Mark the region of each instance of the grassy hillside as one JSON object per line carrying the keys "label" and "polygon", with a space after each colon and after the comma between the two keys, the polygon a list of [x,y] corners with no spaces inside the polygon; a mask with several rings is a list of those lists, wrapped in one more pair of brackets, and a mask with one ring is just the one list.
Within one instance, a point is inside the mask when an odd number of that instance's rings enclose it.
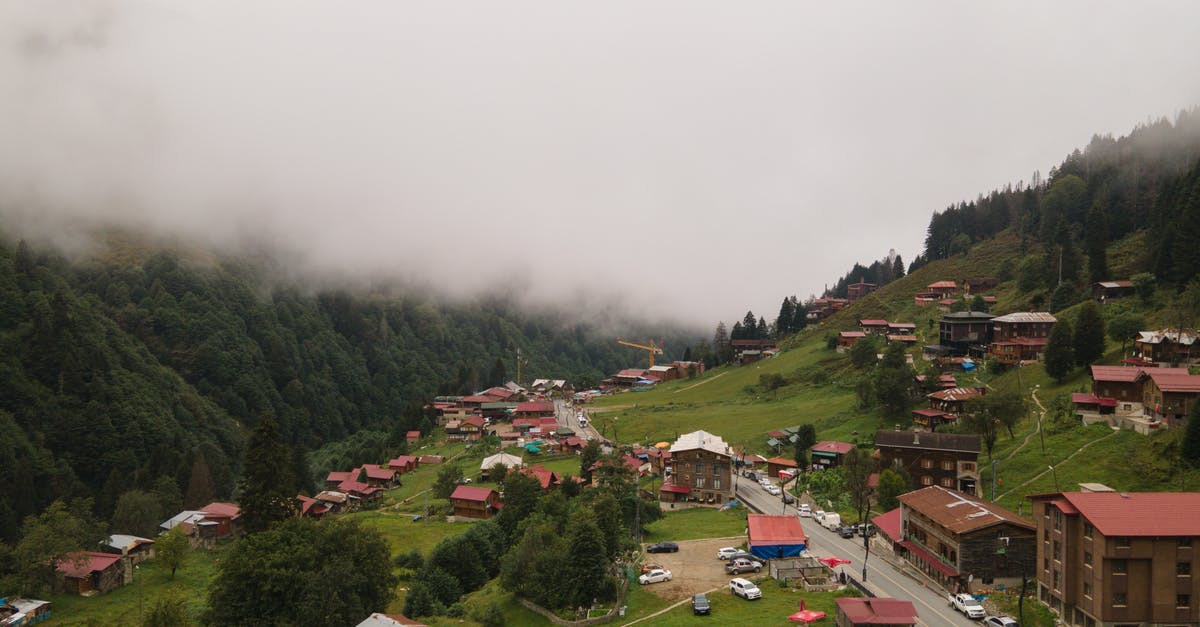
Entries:
{"label": "grassy hillside", "polygon": [[[815,425],[820,439],[869,442],[878,428],[894,428],[895,421],[884,421],[876,409],[858,409],[854,385],[864,375],[850,365],[847,358],[826,347],[827,338],[843,330],[857,329],[858,319],[876,318],[915,323],[922,344],[936,344],[938,308],[915,306],[912,296],[931,282],[997,275],[1000,268],[1015,266],[1021,258],[1021,242],[1017,236],[1007,231],[957,256],[932,262],[783,342],[784,351],[774,358],[745,366],[724,366],[695,379],[669,382],[645,393],[623,393],[596,400],[592,421],[612,438],[611,424],[621,441],[655,442],[697,429],[709,430],[748,452],[773,453],[766,444],[767,431],[807,422]],[[1002,431],[994,450],[997,501],[1011,509],[1025,508],[1024,495],[1056,489],[1077,489],[1078,482],[1098,481],[1120,490],[1200,489],[1200,473],[1182,471],[1172,462],[1180,431],[1165,431],[1149,437],[1100,425],[1087,427],[1069,420],[1054,420],[1048,411],[1039,430],[1039,404],[1048,409],[1056,397],[1090,388],[1090,374],[1078,368],[1060,384],[1048,377],[1040,363],[999,374],[954,372],[961,385],[1016,386],[1030,401],[1031,412],[1017,427],[1013,437]],[[1104,305],[1105,317],[1129,310],[1144,317],[1148,328],[1164,324],[1163,312],[1171,308],[1174,293],[1162,290],[1147,304],[1134,297]],[[991,311],[998,314],[1029,309],[1032,293],[1020,293],[1011,279],[990,292],[998,297]],[[1125,267],[1146,235],[1139,232],[1109,246],[1113,269]],[[757,385],[762,374],[783,374],[789,383],[775,393],[762,392]],[[992,460],[981,454],[984,496],[992,496]],[[1101,363],[1115,364],[1120,362],[1120,344],[1110,341]],[[1074,320],[1078,304],[1055,314],[1060,318]],[[911,349],[917,369],[925,368],[919,345]]]}

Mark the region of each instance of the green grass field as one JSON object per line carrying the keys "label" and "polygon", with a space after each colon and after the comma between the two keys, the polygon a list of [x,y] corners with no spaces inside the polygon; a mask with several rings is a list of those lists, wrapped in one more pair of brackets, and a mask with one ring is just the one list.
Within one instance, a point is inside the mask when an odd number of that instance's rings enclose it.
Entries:
{"label": "green grass field", "polygon": [[804,601],[806,609],[825,612],[828,616],[817,624],[832,625],[836,614],[836,592],[805,592],[781,587],[774,581],[765,579],[757,582],[763,594],[760,599],[749,601],[733,596],[726,588],[707,594],[711,607],[711,616],[694,616],[690,601],[653,619],[652,624],[667,626],[711,625],[715,624],[762,625],[798,625],[786,618],[799,610],[800,600]]}
{"label": "green grass field", "polygon": [[722,511],[712,508],[695,508],[677,511],[667,511],[663,518],[646,526],[646,532],[643,537],[644,542],[675,541],[722,537],[745,536],[747,510],[741,506]]}

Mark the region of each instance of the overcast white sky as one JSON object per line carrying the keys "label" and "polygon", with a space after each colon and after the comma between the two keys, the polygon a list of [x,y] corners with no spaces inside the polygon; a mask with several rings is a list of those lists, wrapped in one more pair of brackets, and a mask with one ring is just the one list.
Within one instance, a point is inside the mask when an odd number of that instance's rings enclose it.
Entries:
{"label": "overcast white sky", "polygon": [[772,320],[784,295],[815,293],[857,261],[869,262],[894,248],[908,261],[919,253],[930,214],[955,202],[1048,169],[1096,133],[1125,134],[1137,123],[1200,103],[1200,2],[919,3],[679,2],[178,2],[9,0],[0,4],[0,207],[8,230],[112,221],[217,242],[256,241],[303,253],[302,266],[315,272],[390,275],[427,282],[460,294],[520,277],[517,290],[542,299],[560,298],[569,285],[584,285],[590,298],[683,317],[708,327],[752,309]]}

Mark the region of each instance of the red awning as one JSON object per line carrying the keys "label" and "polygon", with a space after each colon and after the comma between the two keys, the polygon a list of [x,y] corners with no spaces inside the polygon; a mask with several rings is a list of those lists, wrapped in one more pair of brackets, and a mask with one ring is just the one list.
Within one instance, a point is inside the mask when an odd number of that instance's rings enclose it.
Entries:
{"label": "red awning", "polygon": [[897,543],[910,551],[924,562],[932,567],[939,572],[947,576],[952,577],[958,576],[959,572],[951,566],[947,564],[931,553],[924,547],[916,543],[909,540],[904,540]]}
{"label": "red awning", "polygon": [[661,492],[665,492],[681,494],[689,494],[691,490],[689,487],[672,484],[663,484],[660,489]]}

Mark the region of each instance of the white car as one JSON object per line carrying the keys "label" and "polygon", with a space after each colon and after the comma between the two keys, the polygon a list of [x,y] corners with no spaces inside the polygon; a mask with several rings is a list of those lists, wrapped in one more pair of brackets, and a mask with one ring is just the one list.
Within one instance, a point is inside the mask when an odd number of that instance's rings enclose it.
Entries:
{"label": "white car", "polygon": [[669,581],[672,579],[672,572],[668,569],[654,569],[647,573],[640,576],[638,580],[640,584],[644,585],[654,583]]}
{"label": "white car", "polygon": [[781,490],[777,486],[771,485],[766,488],[769,494],[773,496],[778,496],[781,494]]}
{"label": "white car", "polygon": [[748,600],[759,599],[762,595],[761,591],[754,583],[742,578],[734,578],[729,581],[730,590],[733,595],[741,597]]}
{"label": "white car", "polygon": [[812,512],[810,506],[807,504],[801,504],[798,509],[798,515],[801,517],[812,517]]}
{"label": "white car", "polygon": [[825,517],[825,512],[822,510],[816,510],[812,515],[813,518],[818,521],[823,521]]}
{"label": "white car", "polygon": [[724,547],[717,550],[717,558],[721,560],[728,560],[739,552],[739,550],[735,548],[731,547]]}
{"label": "white car", "polygon": [[769,478],[763,477],[758,480],[758,482],[761,486],[765,487],[771,485],[771,482]]}

